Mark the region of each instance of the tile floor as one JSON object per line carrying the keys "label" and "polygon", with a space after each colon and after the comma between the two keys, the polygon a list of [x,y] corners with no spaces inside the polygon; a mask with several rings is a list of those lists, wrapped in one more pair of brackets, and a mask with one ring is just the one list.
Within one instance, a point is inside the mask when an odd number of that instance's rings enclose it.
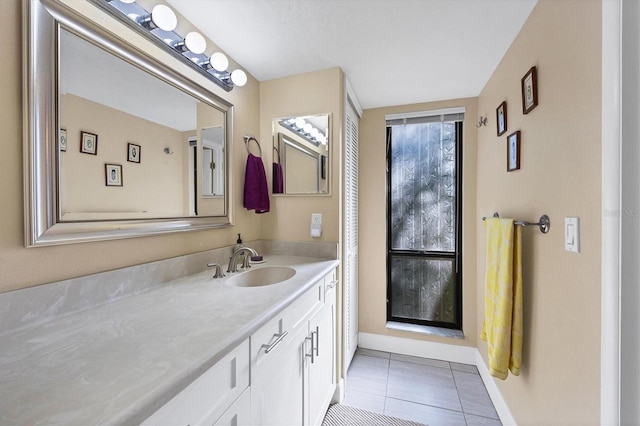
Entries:
{"label": "tile floor", "polygon": [[347,385],[345,398],[343,404],[430,425],[501,425],[500,421],[480,376],[475,366],[409,356],[358,348],[347,374]]}

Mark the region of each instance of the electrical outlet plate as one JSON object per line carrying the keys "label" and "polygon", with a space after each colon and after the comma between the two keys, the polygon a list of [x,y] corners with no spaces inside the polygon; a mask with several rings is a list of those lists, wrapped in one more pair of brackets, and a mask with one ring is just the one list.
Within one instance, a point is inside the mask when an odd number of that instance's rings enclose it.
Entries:
{"label": "electrical outlet plate", "polygon": [[312,213],[311,218],[311,224],[313,225],[317,225],[321,226],[322,224],[322,214],[320,213]]}

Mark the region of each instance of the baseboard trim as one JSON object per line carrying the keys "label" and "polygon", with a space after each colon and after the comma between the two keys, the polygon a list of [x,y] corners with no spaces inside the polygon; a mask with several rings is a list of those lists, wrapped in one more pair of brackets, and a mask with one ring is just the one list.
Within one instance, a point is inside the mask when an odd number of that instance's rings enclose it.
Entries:
{"label": "baseboard trim", "polygon": [[344,398],[345,394],[346,384],[344,379],[340,378],[337,383],[331,403],[341,403]]}
{"label": "baseboard trim", "polygon": [[498,415],[503,425],[515,425],[517,424],[510,411],[493,377],[490,375],[488,367],[485,363],[478,349],[475,349],[476,357],[475,364],[483,381]]}
{"label": "baseboard trim", "polygon": [[475,365],[476,355],[477,348],[466,346],[445,344],[441,343],[382,335],[360,332],[358,340],[359,346],[363,348],[421,357]]}
{"label": "baseboard trim", "polygon": [[491,375],[478,349],[474,347],[455,345],[389,336],[360,332],[358,340],[358,346],[363,348],[414,356],[436,359],[452,362],[475,365],[478,370],[487,390],[498,415],[503,425],[517,425],[497,385]]}

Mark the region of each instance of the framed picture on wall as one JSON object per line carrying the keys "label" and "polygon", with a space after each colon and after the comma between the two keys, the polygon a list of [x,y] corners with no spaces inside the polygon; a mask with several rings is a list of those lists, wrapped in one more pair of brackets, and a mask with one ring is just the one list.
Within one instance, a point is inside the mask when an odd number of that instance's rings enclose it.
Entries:
{"label": "framed picture on wall", "polygon": [[520,157],[521,135],[521,131],[517,131],[507,136],[507,171],[509,172],[520,169]]}
{"label": "framed picture on wall", "polygon": [[140,163],[141,161],[141,146],[132,143],[128,143],[128,154],[127,161],[136,163]]}
{"label": "framed picture on wall", "polygon": [[67,150],[67,134],[66,129],[60,129],[59,138],[59,144],[58,146],[60,151],[66,152]]}
{"label": "framed picture on wall", "polygon": [[507,128],[507,105],[506,101],[503,101],[496,110],[497,128],[497,136],[500,136],[506,132]]}
{"label": "framed picture on wall", "polygon": [[537,67],[533,65],[521,80],[523,114],[528,114],[532,110],[538,105],[537,80]]}
{"label": "framed picture on wall", "polygon": [[80,152],[88,154],[97,155],[97,151],[98,135],[89,132],[81,131],[81,139]]}
{"label": "framed picture on wall", "polygon": [[109,164],[105,164],[105,168],[106,186],[123,186],[122,171],[122,165],[116,164]]}

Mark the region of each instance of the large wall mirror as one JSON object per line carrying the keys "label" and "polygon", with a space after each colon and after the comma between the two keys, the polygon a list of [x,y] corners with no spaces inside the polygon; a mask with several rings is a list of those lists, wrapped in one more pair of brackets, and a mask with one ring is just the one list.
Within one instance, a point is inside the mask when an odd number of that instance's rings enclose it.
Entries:
{"label": "large wall mirror", "polygon": [[329,193],[331,120],[329,113],[305,116],[293,116],[275,119],[272,124],[274,147],[273,184],[272,193],[277,194],[300,195],[325,195]]}
{"label": "large wall mirror", "polygon": [[28,18],[25,85],[28,92],[25,129],[25,198],[28,211],[26,245],[33,246],[130,237],[224,226],[231,224],[229,165],[232,115],[232,105],[88,20],[56,0],[29,0],[25,5],[25,14]]}

